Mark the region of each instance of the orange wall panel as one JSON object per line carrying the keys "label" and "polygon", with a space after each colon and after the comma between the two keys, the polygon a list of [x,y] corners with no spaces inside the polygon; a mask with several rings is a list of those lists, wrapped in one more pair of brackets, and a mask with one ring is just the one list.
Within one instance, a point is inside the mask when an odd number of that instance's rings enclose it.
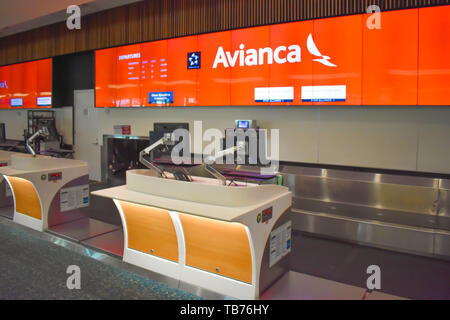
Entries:
{"label": "orange wall panel", "polygon": [[149,104],[149,92],[167,92],[168,84],[167,82],[168,78],[168,70],[170,66],[168,64],[168,41],[165,40],[159,41],[141,44],[141,101],[143,106],[157,106],[157,104]]}
{"label": "orange wall panel", "polygon": [[322,104],[329,105],[360,105],[362,101],[361,83],[362,61],[362,16],[359,15],[343,17],[314,20],[313,35],[314,42],[321,55],[328,57],[327,61],[337,66],[331,67],[326,65],[317,60],[322,60],[322,57],[313,54],[305,47],[305,58],[313,59],[313,86],[325,86],[346,85],[346,97],[345,102],[313,102],[314,105]]}
{"label": "orange wall panel", "polygon": [[97,107],[116,107],[117,85],[117,48],[98,50],[95,55],[95,102]]}
{"label": "orange wall panel", "polygon": [[126,46],[117,48],[117,90],[116,107],[138,107],[142,105],[141,96],[141,44]]}
{"label": "orange wall panel", "polygon": [[[290,46],[295,45],[299,45],[301,49],[301,62],[297,62],[291,63],[287,62],[282,64],[274,63],[270,67],[269,87],[294,87],[294,101],[289,103],[282,103],[288,105],[311,105],[311,102],[302,102],[301,95],[302,86],[312,86],[312,59],[306,53],[306,46],[304,46],[310,33],[313,32],[313,21],[304,21],[302,22],[296,22],[271,26],[270,31],[270,46],[275,49],[281,46],[287,47],[288,51]],[[279,58],[283,59],[287,58],[287,54],[283,51]],[[271,103],[275,105],[280,103]]]}
{"label": "orange wall panel", "polygon": [[[98,107],[112,106],[133,107],[158,105],[149,103],[149,92],[173,92],[174,102],[169,104],[164,102],[159,105],[180,106],[240,106],[263,105],[273,106],[332,105],[449,105],[448,91],[450,84],[449,59],[442,58],[450,52],[449,43],[445,38],[450,28],[447,17],[450,6],[381,12],[381,29],[369,30],[366,25],[368,14],[339,17],[272,25],[178,38],[96,51],[96,103]],[[188,53],[198,53],[201,57],[201,68],[188,68]],[[284,92],[269,97],[268,92],[276,92],[280,87],[293,91],[293,97]],[[255,96],[256,88],[260,90],[258,101]],[[119,59],[128,54],[135,58]],[[299,54],[291,55],[296,49]]]}
{"label": "orange wall panel", "polygon": [[418,27],[418,9],[399,11],[381,12],[381,29],[367,29],[366,24],[367,14],[363,20],[363,33],[364,37],[363,46],[363,105],[417,105],[417,99],[418,28]]}
{"label": "orange wall panel", "polygon": [[[45,60],[40,60],[23,63],[0,67],[0,109],[35,108],[51,108],[51,105],[39,106],[37,102],[37,97],[52,97],[52,59],[43,59]],[[22,106],[18,107],[11,107],[11,99],[22,99]]]}
{"label": "orange wall panel", "polygon": [[[38,95],[39,96],[51,96],[52,87],[48,88],[48,83],[52,84],[51,71],[51,60],[46,60],[48,61],[33,63],[33,62],[24,64],[22,77],[27,80],[23,82],[23,106],[32,106],[36,105]],[[37,78],[39,73],[39,79]]]}
{"label": "orange wall panel", "polygon": [[198,43],[202,53],[202,67],[198,71],[199,79],[199,88],[198,92],[199,98],[199,104],[203,106],[212,106],[231,105],[231,68],[225,68],[223,64],[218,64],[214,69],[214,64],[218,51],[221,46],[224,51],[231,51],[231,32],[225,32],[215,33],[198,36]]}
{"label": "orange wall panel", "polygon": [[11,69],[4,67],[0,67],[0,109],[1,109],[9,107],[9,93],[8,89],[4,86],[4,81],[8,82],[9,76],[9,70]]}
{"label": "orange wall panel", "polygon": [[[52,59],[47,59],[45,60],[41,60],[37,61],[37,74],[30,80],[36,82],[36,93],[37,97],[52,97]],[[34,91],[29,94],[33,95]]]}
{"label": "orange wall panel", "polygon": [[[258,60],[256,65],[247,66],[244,59],[249,57],[248,50],[258,50],[270,47],[270,26],[252,28],[250,32],[246,29],[231,31],[231,51],[228,58],[228,64],[231,69],[231,105],[236,106],[261,105],[255,101],[255,88],[269,86],[269,69],[267,54],[262,55],[258,54]],[[248,62],[253,59],[249,58]],[[234,67],[230,66],[234,63]]]}
{"label": "orange wall panel", "polygon": [[419,82],[418,80],[419,92],[418,101],[419,105],[450,105],[450,43],[449,39],[450,31],[450,6],[423,8],[419,9]]}
{"label": "orange wall panel", "polygon": [[198,105],[197,89],[198,81],[198,69],[187,69],[187,54],[193,52],[198,52],[198,36],[191,36],[189,37],[185,37],[168,40],[168,84],[167,89],[174,92],[174,106],[191,106]]}

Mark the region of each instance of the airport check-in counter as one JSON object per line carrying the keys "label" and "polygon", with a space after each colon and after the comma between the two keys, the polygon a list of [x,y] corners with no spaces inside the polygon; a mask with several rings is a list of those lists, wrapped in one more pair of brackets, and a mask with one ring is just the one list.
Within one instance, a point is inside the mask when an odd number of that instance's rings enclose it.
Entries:
{"label": "airport check-in counter", "polygon": [[13,221],[39,231],[44,231],[52,226],[78,219],[86,215],[85,209],[89,204],[89,189],[88,166],[86,162],[75,160],[56,158],[39,155],[35,157],[29,154],[18,154],[11,155],[11,162],[9,166],[0,168],[1,184],[7,183],[13,199],[14,210],[13,215]]}
{"label": "airport check-in counter", "polygon": [[[2,208],[7,207],[12,205],[12,195],[7,183],[3,181],[3,176],[0,176],[0,208]],[[11,163],[11,156],[18,153],[15,152],[5,151],[0,150],[0,169],[8,167]]]}
{"label": "airport check-in counter", "polygon": [[11,157],[13,154],[17,154],[16,152],[4,151],[0,150],[0,169],[1,167],[5,167],[9,165],[10,165],[11,161]]}
{"label": "airport check-in counter", "polygon": [[233,185],[222,185],[219,180],[203,177],[192,177],[193,181],[189,182],[159,177],[152,170],[127,170],[126,185],[92,192],[92,195],[113,199],[121,216],[124,232],[124,261],[175,279],[231,297],[242,299],[254,299],[289,270],[289,257],[291,241],[291,223],[290,219],[291,193],[286,187],[275,185],[261,185],[238,182]]}

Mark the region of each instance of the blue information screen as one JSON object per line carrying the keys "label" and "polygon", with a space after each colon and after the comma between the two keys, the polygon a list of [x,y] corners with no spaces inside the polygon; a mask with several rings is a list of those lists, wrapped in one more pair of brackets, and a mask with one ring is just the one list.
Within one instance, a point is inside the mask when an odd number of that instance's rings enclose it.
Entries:
{"label": "blue information screen", "polygon": [[149,95],[149,104],[166,104],[173,103],[174,101],[174,92],[172,91],[170,92],[150,92]]}
{"label": "blue information screen", "polygon": [[10,103],[11,107],[19,107],[23,106],[23,102],[22,98],[14,98],[10,100]]}
{"label": "blue information screen", "polygon": [[249,129],[250,127],[250,121],[238,121],[238,123],[237,128],[240,129]]}

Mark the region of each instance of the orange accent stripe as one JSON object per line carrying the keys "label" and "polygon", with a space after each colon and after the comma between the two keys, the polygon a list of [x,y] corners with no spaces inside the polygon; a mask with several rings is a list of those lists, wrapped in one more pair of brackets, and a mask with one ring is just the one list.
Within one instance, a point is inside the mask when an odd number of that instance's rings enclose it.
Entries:
{"label": "orange accent stripe", "polygon": [[42,220],[42,212],[40,200],[35,188],[31,182],[25,179],[16,177],[7,177],[12,189],[15,201],[16,209],[15,207],[16,212],[32,217],[39,220]]}
{"label": "orange accent stripe", "polygon": [[185,238],[186,252],[186,265],[245,282],[252,283],[252,261],[250,244],[246,230],[242,224],[219,221],[185,214],[178,214],[182,225]]}
{"label": "orange accent stripe", "polygon": [[125,201],[118,201],[122,208],[123,213],[125,217],[128,236],[128,248],[157,256],[175,262],[179,262],[178,247],[178,242],[176,232],[172,220],[168,211],[162,209],[130,203]]}

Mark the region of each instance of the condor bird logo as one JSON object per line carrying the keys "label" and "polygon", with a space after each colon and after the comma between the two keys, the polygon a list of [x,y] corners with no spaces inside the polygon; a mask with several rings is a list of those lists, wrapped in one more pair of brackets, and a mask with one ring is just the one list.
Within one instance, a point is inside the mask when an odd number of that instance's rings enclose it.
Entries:
{"label": "condor bird logo", "polygon": [[318,49],[313,39],[312,34],[309,34],[307,41],[307,47],[310,53],[315,56],[320,57],[320,59],[314,59],[312,60],[321,63],[326,66],[331,67],[336,67],[336,65],[330,62],[330,58],[331,57],[322,55]]}

